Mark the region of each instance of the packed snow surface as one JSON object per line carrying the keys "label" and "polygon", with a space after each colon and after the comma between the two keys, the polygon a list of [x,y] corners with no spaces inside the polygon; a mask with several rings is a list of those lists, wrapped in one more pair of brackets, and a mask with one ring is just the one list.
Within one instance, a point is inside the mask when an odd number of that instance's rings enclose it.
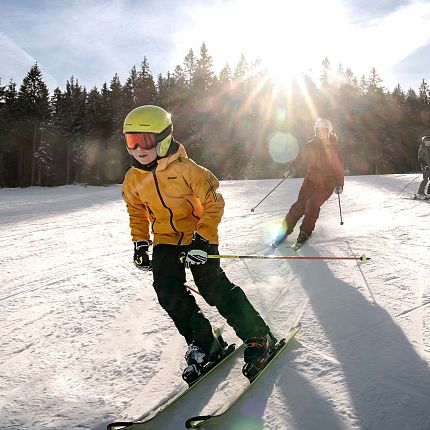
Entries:
{"label": "packed snow surface", "polygon": [[[222,265],[231,280],[240,285],[279,338],[301,316],[302,329],[290,347],[225,418],[210,428],[242,430],[266,429],[312,430],[317,429],[430,430],[430,233],[430,202],[409,199],[418,186],[417,181],[405,186],[417,175],[347,176],[341,200],[344,225],[340,225],[339,202],[335,195],[323,206],[317,226],[310,240],[296,254],[291,248],[299,228],[275,253],[279,255],[347,257],[365,255],[372,258],[364,264],[348,260],[222,260]],[[56,188],[1,189],[0,194],[0,428],[9,430],[82,429],[104,429],[111,421],[137,418],[183,385],[180,375],[184,364],[185,343],[157,302],[150,273],[140,271],[132,265],[132,246],[125,205],[122,200],[120,185],[105,187],[67,186]],[[227,203],[220,229],[220,254],[264,255],[286,212],[297,196],[302,179],[288,179],[251,213],[251,209],[280,181],[222,181],[220,189]],[[240,372],[241,360],[233,361],[153,424],[154,429],[183,429],[186,418],[216,409],[246,382]],[[220,328],[229,342],[241,342],[219,314],[196,296],[208,318]],[[187,285],[194,287],[190,272]]]}

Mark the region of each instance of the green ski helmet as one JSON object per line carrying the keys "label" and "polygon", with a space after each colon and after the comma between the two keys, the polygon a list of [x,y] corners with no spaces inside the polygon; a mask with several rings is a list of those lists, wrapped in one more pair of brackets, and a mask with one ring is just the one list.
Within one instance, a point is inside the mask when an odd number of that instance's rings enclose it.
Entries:
{"label": "green ski helmet", "polygon": [[128,151],[137,147],[138,145],[145,149],[156,147],[157,154],[160,158],[166,156],[173,138],[173,127],[170,114],[160,107],[153,105],[145,105],[133,109],[126,117],[123,124],[123,131]]}

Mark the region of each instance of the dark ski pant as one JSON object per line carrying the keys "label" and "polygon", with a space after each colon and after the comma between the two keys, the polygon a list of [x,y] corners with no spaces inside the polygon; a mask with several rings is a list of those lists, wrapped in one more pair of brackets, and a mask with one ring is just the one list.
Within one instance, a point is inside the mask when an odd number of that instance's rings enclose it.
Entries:
{"label": "dark ski pant", "polygon": [[[185,267],[180,261],[181,252],[186,252],[190,246],[183,246],[159,244],[154,246],[152,263],[154,280],[153,285],[161,305],[173,321],[181,335],[185,337],[187,343],[195,341],[205,344],[213,341],[212,327],[198,306],[194,297],[185,287],[186,280]],[[219,259],[209,259],[205,264],[192,266],[191,271],[196,285],[201,295],[209,305],[214,306],[236,332],[237,336],[243,340],[253,337],[267,334],[269,329],[263,320],[250,303],[242,289],[230,282],[220,265]],[[218,254],[218,245],[210,245],[209,254]]]}
{"label": "dark ski pant", "polygon": [[[426,187],[429,180],[430,172],[428,169],[424,169],[423,172],[423,179],[419,186],[418,193],[419,194],[424,194],[425,192],[425,187]],[[429,191],[428,189],[427,191]]]}
{"label": "dark ski pant", "polygon": [[315,184],[305,178],[300,190],[297,201],[293,204],[285,218],[288,227],[287,234],[291,234],[300,218],[304,215],[300,230],[309,236],[313,232],[317,220],[319,216],[321,206],[332,194],[334,190],[334,184],[327,182],[322,182],[318,184]]}

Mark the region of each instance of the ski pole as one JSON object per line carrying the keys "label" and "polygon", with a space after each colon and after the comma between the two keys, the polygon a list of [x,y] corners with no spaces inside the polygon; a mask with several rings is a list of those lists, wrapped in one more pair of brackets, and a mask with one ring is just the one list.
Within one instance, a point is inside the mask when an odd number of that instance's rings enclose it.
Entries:
{"label": "ski pole", "polygon": [[[373,303],[377,304],[376,303],[376,300],[364,274],[360,265],[357,260],[357,265],[362,276],[366,286],[371,296]],[[346,241],[347,244],[350,250],[352,255],[354,255],[354,253],[348,241]]]}
{"label": "ski pole", "polygon": [[186,284],[186,288],[191,291],[199,295],[201,295],[201,293],[195,289],[187,285]]}
{"label": "ski pole", "polygon": [[344,224],[342,218],[341,204],[340,199],[340,194],[336,194],[338,195],[339,208],[340,216],[340,225],[343,225]]}
{"label": "ski pole", "polygon": [[284,182],[286,178],[284,178],[267,194],[255,207],[251,208],[251,212],[255,212],[254,211],[269,195],[278,187]]}
{"label": "ski pole", "polygon": [[351,260],[364,262],[371,259],[364,254],[359,257],[346,257],[312,256],[291,256],[269,255],[208,255],[208,258],[215,259],[270,259],[285,260],[289,259],[294,260]]}
{"label": "ski pole", "polygon": [[418,175],[409,182],[408,183],[405,187],[401,188],[403,189],[396,195],[399,195],[413,182],[419,177],[421,176],[421,173]]}

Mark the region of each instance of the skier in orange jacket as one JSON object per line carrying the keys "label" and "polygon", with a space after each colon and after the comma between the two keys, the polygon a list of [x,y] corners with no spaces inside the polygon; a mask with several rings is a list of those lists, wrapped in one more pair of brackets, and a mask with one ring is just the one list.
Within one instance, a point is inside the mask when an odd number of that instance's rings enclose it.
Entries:
{"label": "skier in orange jacket", "polygon": [[[208,254],[218,254],[218,227],[224,211],[224,200],[218,190],[219,183],[213,173],[188,158],[184,147],[173,138],[173,127],[170,114],[158,106],[146,105],[132,110],[125,119],[123,129],[127,150],[133,157],[133,164],[126,174],[122,188],[123,197],[127,205],[134,248],[134,263],[138,268],[153,271],[153,285],[160,303],[188,344],[186,359],[188,367],[183,372],[199,372],[208,361],[215,360],[220,352],[220,344],[214,336],[211,325],[198,306],[194,297],[186,288],[186,267],[190,269],[199,292],[208,304],[215,307],[245,343],[244,358],[246,363],[252,362],[271,350],[274,343],[269,328],[247,298],[242,289],[231,282],[220,266],[219,259],[208,259]],[[152,262],[147,251],[153,245]]]}

